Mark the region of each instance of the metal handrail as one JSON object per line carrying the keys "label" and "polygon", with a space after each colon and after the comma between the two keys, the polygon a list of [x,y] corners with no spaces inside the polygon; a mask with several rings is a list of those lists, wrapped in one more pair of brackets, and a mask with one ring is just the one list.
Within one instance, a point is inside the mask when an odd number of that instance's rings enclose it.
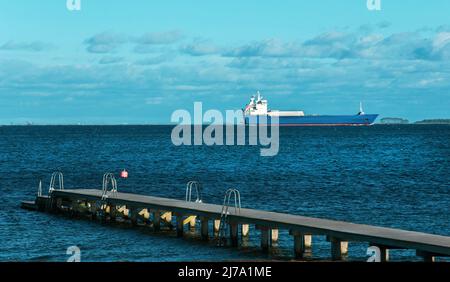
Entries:
{"label": "metal handrail", "polygon": [[53,172],[51,178],[49,188],[49,194],[51,194],[55,189],[56,191],[55,187],[56,181],[56,177],[58,177],[58,186],[59,190],[64,190],[64,177],[62,172],[58,171],[57,172]]}
{"label": "metal handrail", "polygon": [[231,213],[229,212],[230,202],[233,195],[234,197],[234,212],[235,214],[239,214],[241,210],[241,206],[240,193],[238,189],[232,188],[233,189],[228,189],[225,194],[222,208],[219,229],[219,233],[218,244],[219,246],[223,245],[223,242],[226,235],[228,216]]}
{"label": "metal handrail", "polygon": [[112,193],[113,197],[117,191],[117,182],[115,178],[113,173],[106,173],[103,175],[102,192],[102,200],[104,200],[108,198],[108,184],[111,183],[111,190],[110,192]]}
{"label": "metal handrail", "polygon": [[[58,171],[52,173],[50,182],[49,186],[48,195],[50,198],[46,205],[48,210],[49,209],[53,209],[52,208],[54,204],[54,198],[52,194],[55,189],[56,179],[58,176],[58,189],[60,190],[64,190],[64,177],[62,172]],[[42,186],[41,181],[38,190],[38,194],[42,194]]]}
{"label": "metal handrail", "polygon": [[191,202],[192,200],[192,189],[194,186],[196,193],[196,198],[195,202],[198,203],[202,203],[202,188],[201,184],[197,181],[189,181],[186,186],[186,194],[185,199],[187,202]]}
{"label": "metal handrail", "polygon": [[39,181],[37,196],[39,197],[42,197],[42,180]]}

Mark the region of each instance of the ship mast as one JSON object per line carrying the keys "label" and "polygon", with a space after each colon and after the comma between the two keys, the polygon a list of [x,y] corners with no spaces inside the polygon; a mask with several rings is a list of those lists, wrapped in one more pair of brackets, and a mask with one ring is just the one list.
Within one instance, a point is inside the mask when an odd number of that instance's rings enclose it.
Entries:
{"label": "ship mast", "polygon": [[360,107],[358,115],[364,115],[365,114],[363,110],[362,102],[360,102]]}

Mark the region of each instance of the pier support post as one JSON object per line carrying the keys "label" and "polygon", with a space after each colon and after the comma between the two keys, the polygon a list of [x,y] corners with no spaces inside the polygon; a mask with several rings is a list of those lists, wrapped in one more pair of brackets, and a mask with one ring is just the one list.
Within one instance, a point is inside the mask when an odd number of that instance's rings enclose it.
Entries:
{"label": "pier support post", "polygon": [[75,200],[71,202],[70,207],[71,208],[70,211],[70,215],[73,216],[77,216],[79,212],[79,204],[77,200]]}
{"label": "pier support post", "polygon": [[274,243],[278,242],[279,234],[279,230],[277,229],[271,229],[271,242]]}
{"label": "pier support post", "polygon": [[58,212],[60,207],[62,203],[62,199],[56,197],[52,195],[48,196],[51,198],[47,199],[46,210],[51,213],[56,213]]}
{"label": "pier support post", "polygon": [[110,221],[115,222],[116,220],[116,206],[114,205],[109,205],[109,215]]}
{"label": "pier support post", "polygon": [[423,255],[422,257],[424,262],[435,262],[435,257],[430,254],[426,254],[428,255]]}
{"label": "pier support post", "polygon": [[144,209],[144,220],[145,224],[148,224],[148,226],[151,222],[151,217],[150,210],[148,209]]}
{"label": "pier support post", "polygon": [[62,208],[62,199],[60,198],[56,198],[56,206],[59,210],[60,209]]}
{"label": "pier support post", "polygon": [[420,251],[416,251],[416,255],[422,257],[423,261],[426,262],[435,262],[435,254],[430,253],[428,252]]}
{"label": "pier support post", "polygon": [[241,231],[242,237],[248,237],[249,235],[249,224],[242,224],[242,229]]}
{"label": "pier support post", "polygon": [[153,227],[154,231],[159,231],[160,229],[160,219],[161,219],[160,215],[160,211],[158,210],[154,211],[153,212]]}
{"label": "pier support post", "polygon": [[268,252],[269,248],[269,240],[270,236],[269,234],[270,230],[271,229],[265,226],[257,226],[257,229],[259,229],[261,233],[261,247],[263,251],[264,252]]}
{"label": "pier support post", "polygon": [[108,209],[106,204],[102,204],[100,207],[101,215],[101,220],[103,224],[104,222],[105,224],[106,220]]}
{"label": "pier support post", "polygon": [[344,241],[341,240],[341,239],[333,237],[330,237],[329,240],[331,243],[331,254],[332,260],[338,261],[336,260],[342,260],[345,255],[347,254],[348,250],[348,242]]}
{"label": "pier support post", "polygon": [[381,247],[380,248],[380,262],[388,262],[389,260],[389,249],[383,246]]}
{"label": "pier support post", "polygon": [[209,228],[209,218],[205,217],[200,217],[201,227],[201,236],[202,240],[207,241],[209,238],[208,232]]}
{"label": "pier support post", "polygon": [[304,257],[305,249],[306,249],[305,238],[306,238],[304,234],[298,231],[291,231],[290,234],[293,235],[294,239],[294,250],[295,258],[297,259],[301,259]]}
{"label": "pier support post", "polygon": [[214,219],[214,233],[219,233],[220,225],[220,220],[216,219],[215,221]]}
{"label": "pier support post", "polygon": [[131,222],[131,223],[133,226],[137,226],[137,224],[138,210],[135,208],[131,208],[130,207],[129,212],[131,212],[131,218],[130,216]]}
{"label": "pier support post", "polygon": [[177,237],[183,237],[184,229],[183,218],[182,214],[178,213],[175,214],[176,218],[176,225]]}
{"label": "pier support post", "polygon": [[237,247],[238,245],[238,224],[236,223],[230,223],[230,233],[231,243],[233,247]]}
{"label": "pier support post", "polygon": [[83,206],[82,213],[83,216],[89,215],[90,211],[90,206],[88,201],[87,200],[83,200],[82,203]]}
{"label": "pier support post", "polygon": [[91,216],[91,219],[94,220],[97,218],[97,214],[96,203],[94,202],[88,202],[89,211]]}

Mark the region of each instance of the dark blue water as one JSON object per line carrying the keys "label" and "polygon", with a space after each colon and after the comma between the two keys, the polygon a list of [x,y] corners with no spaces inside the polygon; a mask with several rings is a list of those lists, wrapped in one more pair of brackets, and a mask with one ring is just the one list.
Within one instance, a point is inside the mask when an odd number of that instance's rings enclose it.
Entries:
{"label": "dark blue water", "polygon": [[[290,259],[292,254],[292,240],[284,230],[280,235],[281,240],[269,256],[259,252],[257,231],[251,230],[251,239],[238,249],[216,247],[213,242],[206,244],[199,241],[196,234],[190,234],[184,239],[178,239],[172,234],[156,234],[145,228],[133,229],[125,225],[111,226],[85,220],[72,220],[65,217],[21,210],[19,206],[21,200],[34,199],[40,178],[47,187],[52,170],[64,171],[66,188],[101,188],[102,173],[109,171],[118,173],[125,168],[131,173],[129,178],[118,182],[120,191],[183,199],[186,182],[192,179],[200,180],[204,185],[204,202],[221,204],[226,188],[236,187],[241,191],[242,205],[246,207],[420,231],[450,236],[450,126],[410,125],[406,126],[389,126],[326,128],[280,128],[280,153],[274,157],[261,157],[257,146],[173,146],[170,138],[171,126],[52,126],[0,127],[0,193],[2,204],[0,211],[0,261],[66,261],[66,248],[73,245],[80,247],[83,261],[144,261]],[[320,237],[314,237],[312,259],[325,259],[329,257],[329,243]],[[365,259],[367,244],[350,244],[350,259]],[[392,259],[416,259],[414,251],[391,251]]]}

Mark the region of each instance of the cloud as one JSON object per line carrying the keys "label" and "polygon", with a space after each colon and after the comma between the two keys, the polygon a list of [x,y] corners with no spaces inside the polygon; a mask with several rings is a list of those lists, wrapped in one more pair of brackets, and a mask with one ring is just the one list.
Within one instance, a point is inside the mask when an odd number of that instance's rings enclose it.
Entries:
{"label": "cloud", "polygon": [[161,45],[172,44],[177,42],[182,39],[183,36],[181,32],[176,30],[172,30],[174,31],[160,32],[150,32],[143,35],[135,39],[135,40],[138,44],[149,45]]}
{"label": "cloud", "polygon": [[125,59],[122,57],[108,56],[104,56],[99,60],[99,64],[113,64],[122,62]]}
{"label": "cloud", "polygon": [[392,23],[387,21],[384,21],[379,23],[378,22],[377,27],[381,29],[388,28],[392,25]]}
{"label": "cloud", "polygon": [[87,46],[87,51],[91,53],[110,53],[117,50],[119,46],[120,46],[128,41],[127,36],[119,34],[108,32],[104,32],[95,35],[85,40],[84,42]]}
{"label": "cloud", "polygon": [[15,51],[13,50],[27,51],[38,52],[46,50],[52,47],[51,46],[50,44],[38,41],[30,42],[23,42],[9,41],[0,46],[0,50],[4,50]]}
{"label": "cloud", "polygon": [[168,51],[174,49],[167,46],[161,47],[163,46],[157,45],[150,45],[138,44],[133,48],[133,52],[139,54],[148,54],[153,53],[153,54],[157,53],[168,52]]}
{"label": "cloud", "polygon": [[387,59],[394,59],[398,60],[402,59],[411,60],[443,60],[445,61],[450,59],[450,44],[449,38],[450,33],[443,32],[439,33],[434,33],[429,35],[416,32],[411,32],[407,33],[402,33],[392,34],[373,46],[373,50],[378,53],[378,57],[383,57]]}
{"label": "cloud", "polygon": [[188,55],[195,56],[201,56],[219,54],[222,52],[222,48],[214,44],[210,41],[201,39],[197,39],[192,42],[192,43],[184,45],[180,47],[180,52]]}
{"label": "cloud", "polygon": [[257,41],[253,42],[246,45],[230,49],[226,51],[223,55],[229,57],[254,57],[258,56],[265,57],[294,57],[299,55],[300,47],[297,43],[293,42],[283,42],[277,39],[267,39],[269,40]]}
{"label": "cloud", "polygon": [[[286,42],[275,39],[256,41],[240,46],[227,48],[222,53],[223,57],[244,58],[258,57],[263,58],[308,58],[341,60],[348,59],[399,60],[450,60],[450,32],[444,31],[441,27],[439,32],[434,33],[415,31],[417,32],[403,32],[386,35],[371,28],[360,28],[354,31],[331,31],[320,34],[303,42],[291,41]],[[208,53],[218,52],[223,49],[218,48]],[[379,24],[383,26],[387,24]]]}
{"label": "cloud", "polygon": [[439,32],[435,37],[433,41],[433,48],[436,49],[442,49],[448,47],[448,46],[450,43],[450,32]]}
{"label": "cloud", "polygon": [[[378,24],[362,26],[353,30],[346,29],[328,31],[304,41],[285,41],[275,38],[249,42],[243,45],[231,46],[220,46],[209,40],[195,37],[190,43],[180,44],[183,37],[180,31],[150,32],[138,37],[107,32],[97,34],[85,40],[89,53],[115,53],[123,44],[134,44],[133,52],[139,54],[152,54],[177,53],[197,57],[212,55],[221,56],[225,58],[250,58],[254,57],[267,58],[309,58],[342,60],[347,59],[395,59],[418,60],[450,60],[450,32],[443,26],[436,29],[420,30],[413,32],[404,32],[388,34],[385,29],[390,26],[390,22],[382,22]],[[139,64],[155,64],[155,58],[139,60]],[[39,44],[34,47],[22,46],[22,48],[39,49]]]}
{"label": "cloud", "polygon": [[137,37],[135,36],[122,34],[111,32],[104,32],[96,34],[84,41],[84,44],[87,45],[86,50],[91,53],[98,53],[103,54],[116,52],[123,45],[133,43],[137,45],[134,48],[134,52],[139,53],[152,53],[159,46],[169,45],[177,42],[183,38],[182,34],[178,31],[169,31],[167,32],[150,32]]}
{"label": "cloud", "polygon": [[[275,104],[272,108],[289,108],[293,102],[302,101],[308,113],[347,113],[346,107],[350,102],[365,100],[370,105],[395,105],[413,99],[420,102],[415,110],[420,114],[423,109],[444,111],[430,101],[447,99],[450,92],[450,32],[441,28],[399,33],[392,33],[375,28],[365,30],[359,29],[330,30],[303,41],[272,39],[261,40],[235,45],[221,46],[210,40],[195,38],[187,42],[181,40],[168,44],[139,44],[133,36],[107,33],[96,35],[85,41],[86,46],[106,51],[107,55],[99,55],[94,60],[63,64],[48,60],[44,63],[34,63],[23,60],[0,60],[0,101],[6,105],[11,105],[21,97],[28,102],[39,101],[44,109],[53,108],[55,102],[72,101],[61,107],[72,104],[75,110],[87,108],[95,115],[98,107],[115,113],[117,103],[121,104],[122,117],[140,114],[150,119],[159,110],[158,117],[164,119],[163,112],[176,107],[184,107],[194,101],[208,101],[217,107],[240,107],[249,94],[258,89],[264,91]],[[138,46],[149,54],[139,55],[135,53]],[[232,97],[223,105],[218,97]],[[388,114],[388,110],[383,108],[373,110]],[[149,109],[153,112],[139,112],[139,109]],[[145,105],[162,105],[159,107],[149,107]],[[274,99],[278,94],[284,99]]]}
{"label": "cloud", "polygon": [[134,63],[137,65],[145,66],[152,65],[157,65],[167,61],[173,60],[174,58],[173,54],[172,56],[168,54],[162,54],[160,55],[146,58],[138,60]]}
{"label": "cloud", "polygon": [[359,48],[356,47],[357,38],[355,34],[336,31],[333,31],[321,34],[316,37],[311,39],[304,42],[302,46],[301,51],[302,56],[309,57],[326,58],[343,59],[352,57],[356,56]]}
{"label": "cloud", "polygon": [[310,45],[332,45],[344,42],[350,42],[353,40],[353,36],[350,34],[338,31],[331,31],[319,35],[309,40],[305,41],[303,45],[309,46]]}

